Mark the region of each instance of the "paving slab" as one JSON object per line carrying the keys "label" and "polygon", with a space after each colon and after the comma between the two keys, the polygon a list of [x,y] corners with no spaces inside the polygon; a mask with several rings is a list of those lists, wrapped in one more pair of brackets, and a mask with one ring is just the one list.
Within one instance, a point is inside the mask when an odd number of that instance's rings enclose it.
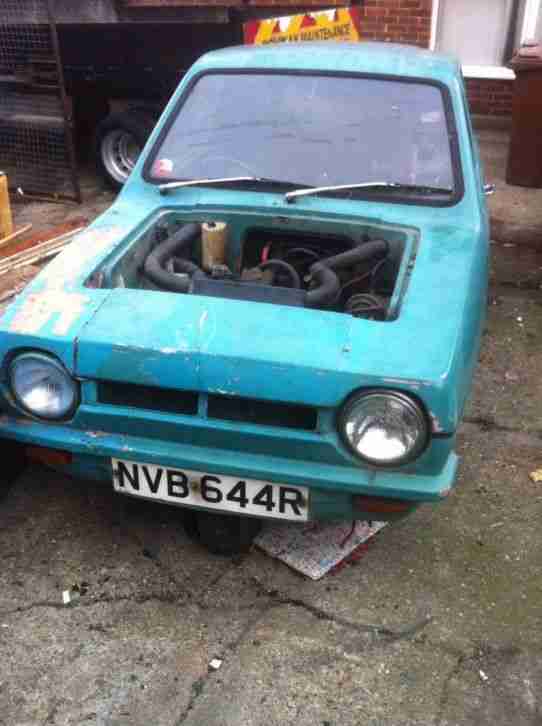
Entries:
{"label": "paving slab", "polygon": [[506,171],[509,148],[510,132],[509,128],[485,128],[476,129],[486,181],[496,185],[496,193],[488,199],[491,221],[492,238],[500,242],[542,249],[542,190],[506,184]]}
{"label": "paving slab", "polygon": [[[437,507],[423,507],[413,517],[383,531],[361,561],[318,583],[303,580],[294,572],[256,552],[221,580],[221,589],[230,592],[240,587],[249,599],[264,594],[277,606],[251,631],[232,670],[225,670],[227,693],[242,681],[245,689],[226,704],[226,710],[216,709],[224,694],[211,685],[186,723],[225,726],[236,723],[325,724],[459,724],[509,726],[512,709],[518,708],[518,723],[535,724],[539,716],[542,640],[542,538],[538,525],[542,503],[542,489],[528,478],[531,468],[540,463],[540,443],[529,438],[516,439],[508,432],[486,432],[471,423],[461,432],[461,449],[464,459],[457,489],[447,502]],[[250,705],[265,697],[264,706],[250,713]],[[358,685],[350,691],[339,686],[345,682]],[[205,597],[212,601],[216,595],[211,587]],[[328,670],[318,671],[318,663],[325,663]],[[351,703],[357,693],[356,709]]]}
{"label": "paving slab", "polygon": [[479,364],[476,371],[471,397],[466,410],[467,420],[475,419],[488,426],[495,425],[518,431],[542,433],[542,378],[540,368],[542,357],[542,294],[538,292],[531,295],[501,287],[491,291],[487,322]]}
{"label": "paving slab", "polygon": [[[443,692],[439,726],[469,726],[473,724],[484,726],[512,724],[516,726],[535,726],[542,722],[542,710],[539,697],[542,686],[542,654],[539,650],[527,654],[511,646],[498,650],[488,649],[468,658],[460,660],[450,674]],[[483,663],[483,670],[478,666]]]}
{"label": "paving slab", "polygon": [[[529,472],[542,462],[539,441],[523,440],[505,432],[483,432],[472,425],[463,429],[460,449],[464,456],[458,485],[447,501],[437,506],[424,506],[406,520],[382,531],[360,562],[316,583],[301,578],[293,571],[259,553],[254,553],[235,574],[231,573],[221,581],[221,587],[228,587],[228,577],[241,577],[245,588],[252,587],[283,603],[300,601],[317,612],[394,634],[422,631],[431,638],[463,653],[479,641],[493,641],[527,646],[540,637],[534,632],[542,622],[542,539],[537,524],[542,503],[542,488],[529,479]],[[213,597],[212,587],[205,597]]]}
{"label": "paving slab", "polygon": [[449,671],[454,667],[455,659],[451,653],[440,654],[438,670],[428,671],[427,664],[432,658],[432,646],[420,642],[412,644],[383,637],[322,619],[301,608],[289,604],[270,608],[248,634],[240,646],[235,660],[224,665],[219,677],[210,679],[183,723],[187,726],[281,726],[286,723],[301,726],[349,726],[385,724],[427,724],[427,715],[438,710],[439,699]]}
{"label": "paving slab", "polygon": [[53,724],[60,726],[85,723],[105,725],[140,726],[175,724],[190,702],[194,684],[207,675],[209,661],[214,655],[225,624],[223,620],[212,625],[202,620],[199,609],[192,605],[184,606],[155,599],[149,593],[149,600],[142,602],[128,600],[116,602],[83,604],[63,609],[37,605],[20,613],[1,617],[0,644],[3,654],[0,681],[0,723],[8,725]]}
{"label": "paving slab", "polygon": [[224,573],[224,561],[211,555],[188,538],[183,528],[181,510],[164,506],[122,507],[123,501],[106,486],[62,476],[37,466],[28,468],[0,507],[0,548],[3,566],[0,571],[0,612],[24,609],[32,602],[61,603],[63,590],[83,584],[85,601],[145,600],[152,596],[165,601],[185,603],[190,601]]}
{"label": "paving slab", "polygon": [[[117,499],[110,491],[86,482],[74,481],[37,467],[29,468],[0,508],[0,545],[3,567],[0,576],[0,691],[0,724],[92,724],[138,726],[176,724],[188,707],[199,682],[207,676],[210,659],[226,655],[263,606],[259,598],[247,605],[241,591],[235,597],[237,608],[224,608],[203,595],[236,565],[234,560],[213,557],[186,536],[176,509],[157,507],[157,512],[127,509],[119,525]],[[63,604],[62,592],[75,584],[84,591],[67,606]]]}
{"label": "paving slab", "polygon": [[[542,490],[527,477],[541,454],[530,437],[509,443],[510,432],[489,432],[469,423],[460,435],[464,461],[458,490],[440,508],[425,507],[399,525],[384,531],[362,561],[319,583],[304,580],[284,566],[254,551],[242,560],[212,558],[175,532],[174,522],[161,522],[167,534],[155,561],[141,555],[140,541],[130,539],[117,551],[109,575],[113,582],[93,596],[93,588],[70,608],[53,601],[34,600],[32,559],[16,551],[23,572],[17,606],[1,609],[0,636],[5,657],[0,665],[0,712],[5,723],[181,724],[215,726],[275,724],[368,724],[386,726],[429,724],[480,724],[508,726],[512,708],[519,713],[517,724],[535,723],[540,705],[542,550],[538,525]],[[16,526],[28,537],[39,531],[27,549],[51,556],[60,541],[62,559],[72,574],[83,551],[91,584],[97,565],[85,543],[109,539],[107,518],[102,514],[85,527],[58,533],[58,522],[74,517],[81,494],[54,492],[67,482],[32,471],[57,502],[40,532],[35,511],[22,521],[20,505],[34,502],[31,482],[17,487],[11,498],[11,529],[1,545],[4,552]],[[180,559],[199,569],[202,558],[217,563],[215,580],[199,579],[190,568],[189,583],[198,596],[190,600],[184,590],[161,589],[162,580],[145,569],[147,561],[161,573],[160,558],[170,550],[170,538],[181,548],[176,579],[182,570]],[[215,655],[224,661],[218,672],[209,672],[208,664]],[[141,525],[152,529],[155,518],[140,514]],[[131,571],[135,582],[127,584],[126,573]]]}

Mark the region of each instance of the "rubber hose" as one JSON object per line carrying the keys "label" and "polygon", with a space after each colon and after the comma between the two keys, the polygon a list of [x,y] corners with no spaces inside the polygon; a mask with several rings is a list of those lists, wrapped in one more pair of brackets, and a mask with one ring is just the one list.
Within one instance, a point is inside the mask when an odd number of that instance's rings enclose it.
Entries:
{"label": "rubber hose", "polygon": [[310,267],[310,276],[317,283],[317,287],[306,292],[305,303],[306,307],[317,307],[330,302],[336,298],[340,289],[340,282],[337,275],[322,262],[317,262]]}
{"label": "rubber hose", "polygon": [[192,275],[198,272],[202,272],[200,268],[194,263],[183,258],[173,257],[166,261],[164,268],[168,273],[180,273]]}
{"label": "rubber hose", "polygon": [[183,227],[156,247],[147,257],[144,264],[144,272],[147,277],[160,288],[173,291],[185,293],[189,291],[191,281],[190,277],[181,277],[165,270],[165,265],[170,258],[184,250],[201,235],[201,226],[197,223],[190,223]]}
{"label": "rubber hose", "polygon": [[289,250],[288,249],[284,256],[286,258],[302,254],[306,256],[309,256],[318,261],[321,259],[321,255],[313,250],[306,248],[301,247],[297,247]]}
{"label": "rubber hose", "polygon": [[353,266],[371,258],[388,254],[389,250],[389,243],[385,240],[374,240],[372,241],[363,243],[352,249],[347,251],[325,259],[320,262],[330,269],[338,269]]}
{"label": "rubber hose", "polygon": [[205,275],[205,273],[194,263],[188,260],[181,258],[176,257],[171,259],[172,272],[177,273],[183,273],[191,276],[198,275]]}
{"label": "rubber hose", "polygon": [[286,272],[290,277],[293,284],[290,286],[297,289],[301,288],[301,282],[298,273],[293,266],[282,260],[272,259],[258,265],[258,268],[263,271],[267,269],[277,268]]}
{"label": "rubber hose", "polygon": [[388,252],[389,246],[386,240],[376,240],[364,243],[352,249],[316,263],[310,267],[310,276],[319,285],[306,293],[305,303],[307,307],[316,307],[331,303],[336,299],[340,291],[340,281],[333,270],[354,265],[377,256],[385,256]]}

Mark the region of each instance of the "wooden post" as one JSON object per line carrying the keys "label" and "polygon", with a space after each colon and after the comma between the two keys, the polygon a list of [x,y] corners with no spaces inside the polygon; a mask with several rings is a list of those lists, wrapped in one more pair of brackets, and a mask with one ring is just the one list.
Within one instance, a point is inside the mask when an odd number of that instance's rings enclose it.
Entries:
{"label": "wooden post", "polygon": [[6,174],[0,171],[0,239],[7,237],[13,233],[13,226]]}

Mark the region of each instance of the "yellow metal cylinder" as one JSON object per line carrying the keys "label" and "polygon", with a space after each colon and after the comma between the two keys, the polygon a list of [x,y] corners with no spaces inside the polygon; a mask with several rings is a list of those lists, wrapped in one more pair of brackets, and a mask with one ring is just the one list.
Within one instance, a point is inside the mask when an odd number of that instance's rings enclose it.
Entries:
{"label": "yellow metal cylinder", "polygon": [[3,172],[0,172],[0,240],[12,234],[13,230],[13,224],[8,190],[7,177]]}
{"label": "yellow metal cylinder", "polygon": [[220,222],[202,223],[202,265],[204,269],[209,270],[215,265],[221,265],[225,264],[225,260],[228,231],[228,227],[226,223]]}

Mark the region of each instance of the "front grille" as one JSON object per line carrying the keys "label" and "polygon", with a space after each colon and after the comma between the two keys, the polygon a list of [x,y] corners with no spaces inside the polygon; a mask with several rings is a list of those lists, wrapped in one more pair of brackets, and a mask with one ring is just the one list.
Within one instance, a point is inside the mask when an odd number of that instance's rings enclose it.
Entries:
{"label": "front grille", "polygon": [[[202,405],[202,410],[207,409],[207,418],[236,422],[301,430],[315,431],[317,427],[318,413],[317,408],[301,405],[267,401],[256,399],[214,394],[208,394],[206,407]],[[99,403],[115,406],[187,415],[197,415],[200,393],[189,391],[183,391],[123,383],[100,381],[97,385],[97,399]]]}
{"label": "front grille", "polygon": [[198,410],[198,394],[193,392],[113,382],[98,382],[98,402],[116,406],[121,406],[165,412],[189,415],[195,415]]}
{"label": "front grille", "polygon": [[279,403],[260,400],[219,395],[212,394],[208,396],[208,416],[212,418],[263,425],[275,426],[303,430],[315,430],[317,422],[317,410],[311,407],[292,404]]}

